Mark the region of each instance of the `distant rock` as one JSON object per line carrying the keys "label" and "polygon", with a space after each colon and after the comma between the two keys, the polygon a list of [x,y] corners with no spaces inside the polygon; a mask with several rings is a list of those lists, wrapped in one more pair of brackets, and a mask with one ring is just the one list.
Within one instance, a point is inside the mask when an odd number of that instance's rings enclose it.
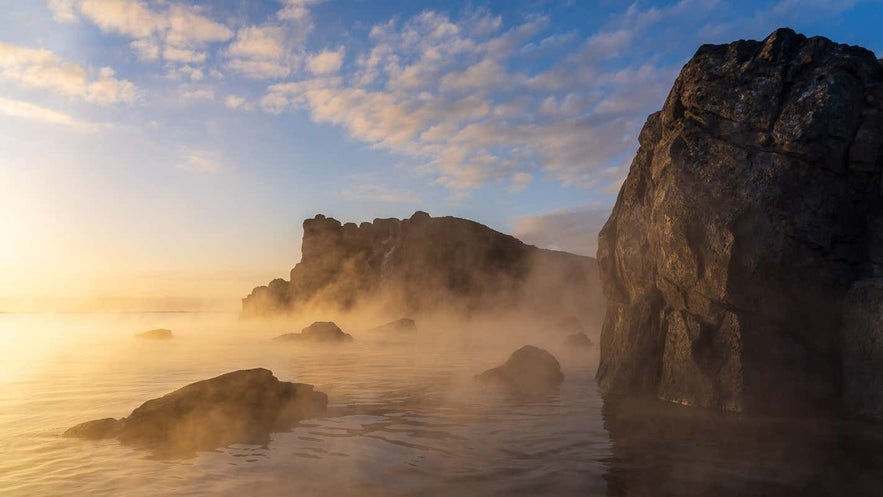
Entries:
{"label": "distant rock", "polygon": [[108,418],[82,423],[66,431],[63,436],[89,439],[118,438],[121,443],[152,450],[158,455],[174,457],[237,443],[267,444],[271,433],[290,429],[300,420],[324,415],[327,405],[327,396],[323,393],[315,391],[311,385],[280,381],[267,369],[252,369],[232,372],[210,379],[193,383],[162,397],[145,402],[127,417],[119,420]]}
{"label": "distant rock", "polygon": [[588,348],[594,345],[590,338],[583,332],[579,332],[567,336],[564,341],[565,346],[569,347],[580,348]]}
{"label": "distant rock", "polygon": [[135,337],[140,339],[157,340],[167,340],[173,338],[173,334],[171,330],[167,329],[155,329],[136,334]]}
{"label": "distant rock", "polygon": [[564,378],[558,360],[546,350],[528,345],[513,352],[505,363],[498,367],[488,370],[477,376],[479,381],[501,385],[516,393],[528,395],[536,395],[546,393],[554,390],[562,383]]}
{"label": "distant rock", "polygon": [[242,316],[255,317],[320,310],[350,311],[360,306],[377,307],[390,315],[414,315],[422,312],[471,313],[496,310],[517,309],[535,314],[562,315],[574,314],[600,322],[604,306],[599,284],[596,263],[592,258],[537,248],[473,221],[452,217],[433,217],[420,210],[408,219],[376,219],[372,222],[342,224],[321,214],[303,222],[302,260],[292,269],[289,280],[278,279],[255,289],[242,302]]}
{"label": "distant rock", "polygon": [[415,321],[412,319],[406,318],[403,318],[375,327],[369,330],[368,333],[385,334],[409,334],[416,333],[418,330]]}
{"label": "distant rock", "polygon": [[564,318],[563,318],[556,323],[556,329],[568,333],[584,333],[585,329],[581,320],[573,316],[569,316]]}
{"label": "distant rock", "polygon": [[850,328],[843,329],[844,307],[877,306],[860,295],[847,296],[856,281],[883,276],[883,64],[871,51],[781,29],[762,40],[702,46],[682,70],[661,111],[649,117],[639,137],[640,146],[612,212],[599,237],[598,260],[608,307],[601,337],[601,357],[597,376],[602,392],[653,396],[680,404],[735,411],[831,412],[844,407],[844,392],[863,409],[881,409],[871,390],[879,392],[883,381],[872,336],[877,317],[855,315]]}
{"label": "distant rock", "polygon": [[350,342],[354,338],[349,334],[344,332],[333,322],[314,322],[299,333],[288,333],[276,337],[272,340],[279,341],[296,341],[321,343],[338,342]]}

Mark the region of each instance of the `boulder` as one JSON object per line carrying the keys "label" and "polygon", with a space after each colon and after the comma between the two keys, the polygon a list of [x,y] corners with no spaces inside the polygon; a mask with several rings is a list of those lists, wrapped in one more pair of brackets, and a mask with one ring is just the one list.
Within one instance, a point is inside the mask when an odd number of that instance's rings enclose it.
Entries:
{"label": "boulder", "polygon": [[207,450],[236,443],[267,444],[271,432],[290,430],[299,420],[324,415],[328,397],[323,393],[315,391],[312,385],[279,381],[268,369],[252,369],[232,372],[214,378],[193,383],[159,398],[147,401],[125,418],[117,420],[108,418],[82,423],[67,430],[63,436],[90,439],[117,438],[121,443],[152,450],[158,455],[169,456],[188,455],[200,450]]}
{"label": "boulder", "polygon": [[416,333],[418,330],[415,321],[412,319],[406,318],[402,318],[373,328],[368,333],[387,334],[409,334]]}
{"label": "boulder", "polygon": [[575,348],[588,348],[594,345],[591,339],[583,332],[574,333],[567,336],[564,341],[565,346]]}
{"label": "boulder", "polygon": [[554,391],[563,381],[563,375],[558,361],[552,354],[545,350],[531,345],[527,345],[512,353],[506,362],[501,366],[488,370],[477,376],[478,381],[500,385],[515,393],[527,395],[537,395]]}
{"label": "boulder", "polygon": [[155,329],[136,334],[135,337],[140,339],[157,340],[167,340],[173,338],[173,334],[171,330],[167,329]]}
{"label": "boulder", "polygon": [[828,412],[842,407],[845,363],[865,360],[842,349],[843,302],[854,282],[883,275],[883,197],[880,186],[883,163],[883,64],[868,50],[779,29],[764,40],[702,46],[681,71],[661,111],[650,116],[639,136],[640,146],[610,217],[599,236],[598,262],[608,306],[602,330],[597,378],[602,392],[652,396],[682,404],[734,411]]}
{"label": "boulder", "polygon": [[288,333],[276,337],[272,340],[279,341],[295,341],[321,343],[344,342],[349,342],[353,340],[352,335],[344,332],[333,322],[314,322],[299,333]]}

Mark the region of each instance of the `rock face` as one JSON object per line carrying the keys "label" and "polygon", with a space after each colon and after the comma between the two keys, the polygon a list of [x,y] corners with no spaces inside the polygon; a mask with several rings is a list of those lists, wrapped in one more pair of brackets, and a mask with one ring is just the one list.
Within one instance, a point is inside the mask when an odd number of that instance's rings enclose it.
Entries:
{"label": "rock face", "polygon": [[274,338],[275,341],[296,341],[320,343],[339,342],[349,342],[353,340],[352,335],[344,332],[333,322],[315,322],[298,333],[290,333],[281,335]]}
{"label": "rock face", "polygon": [[842,337],[843,359],[844,403],[847,410],[861,416],[883,420],[883,279],[876,278],[857,282],[847,294],[844,305],[844,319]]}
{"label": "rock face", "polygon": [[290,273],[290,280],[277,279],[256,289],[243,300],[242,316],[259,316],[306,311],[313,309],[344,311],[363,305],[380,305],[394,315],[412,315],[422,312],[441,312],[442,307],[465,312],[514,307],[527,302],[532,311],[588,315],[600,322],[603,306],[595,261],[591,258],[535,248],[473,221],[451,217],[434,218],[418,211],[409,219],[375,219],[373,223],[345,223],[320,215],[305,221],[301,260]]}
{"label": "rock face", "polygon": [[412,319],[406,318],[402,318],[373,328],[368,333],[389,334],[412,334],[418,331],[415,321]]}
{"label": "rock face", "polygon": [[136,334],[135,337],[140,339],[157,340],[167,340],[173,338],[173,334],[171,330],[165,329],[155,329]]}
{"label": "rock face", "polygon": [[597,376],[602,391],[650,395],[678,403],[728,410],[764,411],[839,408],[852,370],[843,367],[842,333],[843,299],[855,281],[883,275],[883,201],[880,190],[883,165],[883,65],[870,51],[780,29],[763,41],[739,41],[728,45],[702,46],[681,72],[662,109],[649,117],[639,137],[640,147],[610,217],[599,237],[598,261],[608,306],[601,337],[601,359]]}
{"label": "rock face", "polygon": [[63,436],[91,439],[118,438],[121,443],[149,449],[160,455],[169,456],[187,455],[199,450],[207,450],[235,443],[266,444],[271,432],[288,430],[301,419],[324,415],[328,397],[323,393],[315,391],[311,385],[280,381],[267,369],[253,369],[232,372],[210,379],[193,383],[162,397],[145,402],[127,417],[119,420],[108,418],[87,422],[73,427],[65,432]]}
{"label": "rock face", "polygon": [[563,381],[563,375],[558,360],[546,350],[528,345],[513,352],[505,363],[498,367],[488,370],[476,377],[480,381],[499,384],[516,393],[527,395],[536,395],[545,393],[555,390]]}

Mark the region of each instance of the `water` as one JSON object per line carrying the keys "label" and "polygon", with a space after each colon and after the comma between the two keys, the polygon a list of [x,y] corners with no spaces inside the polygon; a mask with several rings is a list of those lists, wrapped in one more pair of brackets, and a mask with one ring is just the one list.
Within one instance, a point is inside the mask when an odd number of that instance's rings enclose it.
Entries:
{"label": "water", "polygon": [[[446,330],[423,330],[418,338],[383,343],[358,334],[354,343],[332,348],[273,343],[269,338],[297,328],[280,323],[237,323],[233,316],[196,314],[76,315],[0,315],[0,495],[201,495],[508,496],[531,495],[880,495],[883,490],[883,433],[877,425],[828,421],[722,416],[652,403],[602,402],[592,376],[598,360],[595,352],[562,350],[559,337],[535,338],[534,344],[549,348],[560,359],[566,379],[559,392],[538,400],[513,398],[474,384],[471,376],[504,361],[515,347],[475,330],[461,329],[454,340],[443,337]],[[290,432],[274,434],[268,446],[236,445],[178,460],[157,460],[148,453],[107,441],[92,442],[59,437],[67,427],[95,418],[125,416],[139,404],[190,383],[235,369],[266,367],[282,380],[310,383],[330,396],[329,414],[325,418],[305,421]],[[131,334],[155,327],[173,328],[177,338],[167,342],[135,341]]]}

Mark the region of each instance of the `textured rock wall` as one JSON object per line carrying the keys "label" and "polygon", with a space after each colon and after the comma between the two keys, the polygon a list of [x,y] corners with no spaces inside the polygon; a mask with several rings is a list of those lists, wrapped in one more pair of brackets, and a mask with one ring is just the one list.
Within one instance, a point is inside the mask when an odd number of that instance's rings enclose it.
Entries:
{"label": "textured rock wall", "polygon": [[601,338],[601,361],[597,375],[602,391],[647,394],[678,403],[730,410],[769,410],[838,407],[842,398],[843,372],[841,344],[842,299],[854,281],[880,275],[883,262],[881,187],[883,127],[883,68],[872,52],[780,29],[764,40],[702,46],[680,73],[662,109],[649,117],[639,137],[640,146],[612,213],[599,238],[598,262],[608,307]]}
{"label": "textured rock wall", "polygon": [[291,271],[290,280],[276,279],[267,286],[256,288],[243,302],[243,315],[252,316],[304,311],[316,306],[344,311],[363,305],[383,305],[396,318],[402,313],[429,312],[448,309],[465,312],[506,309],[523,304],[540,312],[578,314],[582,317],[593,316],[599,321],[603,313],[603,304],[595,259],[570,254],[538,249],[473,221],[451,217],[433,217],[418,211],[409,219],[376,219],[371,223],[345,223],[320,215],[305,221],[301,261]]}

